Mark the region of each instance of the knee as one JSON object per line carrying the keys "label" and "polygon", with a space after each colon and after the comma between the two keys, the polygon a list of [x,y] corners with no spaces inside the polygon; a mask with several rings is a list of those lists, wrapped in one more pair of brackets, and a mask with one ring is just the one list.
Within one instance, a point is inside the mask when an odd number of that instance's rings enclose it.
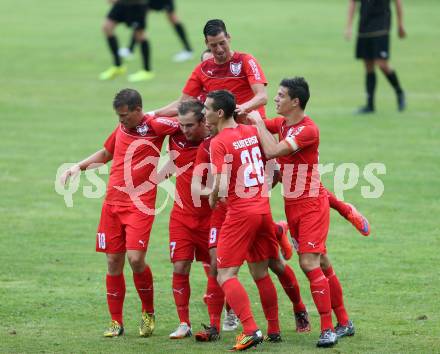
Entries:
{"label": "knee", "polygon": [[129,262],[133,272],[138,273],[143,272],[145,269],[146,264],[143,256],[141,256],[135,255],[137,256],[133,256],[129,257]]}
{"label": "knee", "polygon": [[185,262],[179,261],[174,263],[173,264],[173,272],[179,274],[185,275],[190,273],[191,263],[192,262]]}
{"label": "knee", "polygon": [[272,261],[269,263],[269,267],[273,273],[274,273],[278,276],[283,274],[285,269],[285,266],[283,262],[279,259],[280,260]]}
{"label": "knee", "polygon": [[168,19],[171,24],[176,25],[176,24],[180,23],[180,21],[178,17],[175,12],[170,12],[172,13],[167,13],[167,15]]}
{"label": "knee", "polygon": [[137,42],[141,42],[146,39],[146,33],[142,30],[137,30],[136,32],[135,30],[134,37]]}
{"label": "knee", "polygon": [[372,73],[374,72],[375,62],[373,61],[367,60],[369,61],[365,61],[365,68],[367,73]]}
{"label": "knee", "polygon": [[108,274],[113,275],[118,275],[122,273],[123,272],[124,262],[124,258],[121,259],[121,257],[109,257],[107,260],[107,262]]}
{"label": "knee", "polygon": [[268,275],[267,269],[254,269],[250,268],[250,272],[252,277],[253,277],[254,281],[256,281],[265,277]]}
{"label": "knee", "polygon": [[218,272],[217,277],[217,281],[220,286],[222,286],[224,282],[225,282],[229,279],[227,275],[220,272]]}
{"label": "knee", "polygon": [[304,273],[308,273],[309,272],[318,266],[312,262],[308,259],[300,259],[299,263],[300,267],[303,271]]}
{"label": "knee", "polygon": [[331,268],[331,263],[329,259],[327,258],[329,257],[321,257],[320,263],[320,267],[324,270],[329,268],[330,266]]}
{"label": "knee", "polygon": [[102,29],[103,33],[107,36],[112,36],[113,34],[113,26],[109,21],[105,21],[103,25],[102,24]]}

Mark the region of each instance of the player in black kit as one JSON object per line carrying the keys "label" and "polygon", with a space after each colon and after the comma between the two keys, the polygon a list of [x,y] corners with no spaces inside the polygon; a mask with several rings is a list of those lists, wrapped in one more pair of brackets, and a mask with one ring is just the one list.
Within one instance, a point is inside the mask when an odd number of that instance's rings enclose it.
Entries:
{"label": "player in black kit", "polygon": [[[360,13],[359,26],[357,38],[356,57],[364,61],[366,72],[366,79],[367,104],[359,109],[358,114],[371,113],[375,111],[374,98],[376,83],[375,64],[381,69],[387,79],[394,89],[397,96],[398,110],[403,111],[406,105],[404,92],[401,87],[396,72],[389,65],[389,35],[391,23],[391,17],[390,0],[349,0],[348,19],[345,35],[347,39],[351,39],[353,17],[356,9],[356,2],[360,2]],[[395,0],[398,28],[398,34],[400,38],[404,38],[406,34],[403,24],[402,5],[402,0]]]}

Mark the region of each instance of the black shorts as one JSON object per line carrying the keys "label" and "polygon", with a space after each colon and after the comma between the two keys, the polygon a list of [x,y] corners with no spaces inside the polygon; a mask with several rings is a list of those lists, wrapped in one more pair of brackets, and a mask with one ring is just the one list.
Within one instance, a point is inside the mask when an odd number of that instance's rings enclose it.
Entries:
{"label": "black shorts", "polygon": [[107,16],[107,18],[115,22],[120,23],[124,23],[135,30],[141,29],[145,29],[146,25],[146,19],[147,5],[138,5],[140,4],[133,5],[129,5],[116,3],[113,6]]}
{"label": "black shorts", "polygon": [[168,13],[170,13],[174,12],[175,9],[174,2],[173,0],[150,0],[148,6],[149,9],[159,11],[165,10]]}
{"label": "black shorts", "polygon": [[390,55],[389,48],[389,35],[382,35],[384,36],[372,37],[362,37],[357,39],[356,52],[356,58],[363,59],[371,60],[378,59],[389,59]]}

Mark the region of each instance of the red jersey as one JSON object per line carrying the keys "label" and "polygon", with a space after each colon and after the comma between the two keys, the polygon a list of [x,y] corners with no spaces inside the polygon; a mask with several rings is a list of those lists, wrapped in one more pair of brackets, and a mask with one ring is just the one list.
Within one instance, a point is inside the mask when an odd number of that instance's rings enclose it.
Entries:
{"label": "red jersey", "polygon": [[[113,132],[107,139],[104,144],[104,148],[113,155],[113,160],[106,194],[105,203],[112,205],[123,205],[121,206],[133,205],[134,201],[139,199],[144,205],[151,209],[155,209],[155,204],[157,185],[152,182],[152,173],[156,173],[157,164],[160,156],[160,152],[165,136],[172,134],[179,130],[179,126],[177,122],[174,118],[155,118],[145,115],[141,123],[134,129],[128,130],[120,123]],[[141,190],[133,190],[139,186]]]}
{"label": "red jersey", "polygon": [[[208,173],[212,172],[206,168],[202,168],[202,164],[209,168],[211,162],[210,155],[210,148],[211,142],[213,138],[208,136],[200,145],[198,149],[196,158],[194,174],[202,177],[202,183],[205,184],[208,177]],[[224,202],[219,200],[216,205],[214,209],[213,213],[221,214],[225,214],[227,208]]]}
{"label": "red jersey", "polygon": [[[175,213],[188,215],[189,214],[198,217],[203,218],[209,215],[211,212],[207,198],[200,198],[200,205],[195,204],[195,198],[199,198],[199,196],[193,196],[191,189],[193,173],[198,149],[201,142],[192,142],[186,139],[182,132],[179,132],[170,137],[169,142],[169,148],[171,156],[173,151],[177,152],[177,157],[173,160],[176,167],[182,171],[177,174],[176,181],[176,191],[181,201],[176,200],[174,203],[172,212],[174,216]],[[183,208],[179,205],[180,201]]]}
{"label": "red jersey", "polygon": [[267,186],[265,178],[265,159],[260,144],[256,127],[239,124],[236,128],[225,128],[218,135],[212,139],[210,150],[212,164],[216,169],[217,173],[227,174],[228,178],[227,206],[229,213],[238,213],[242,214],[245,211],[252,214],[265,214],[270,213],[269,199],[267,195]]}
{"label": "red jersey", "polygon": [[285,203],[290,204],[298,200],[311,197],[317,197],[324,192],[321,182],[318,168],[319,158],[319,129],[312,119],[306,116],[299,123],[292,125],[287,125],[285,118],[281,117],[264,121],[267,128],[271,133],[279,135],[279,141],[285,140],[295,151],[288,155],[276,159],[280,165],[282,176]]}
{"label": "red jersey", "polygon": [[[187,81],[182,93],[193,97],[197,97],[201,95],[203,91],[208,92],[221,89],[228,90],[234,94],[236,98],[237,104],[242,104],[252,99],[255,95],[250,85],[259,84],[267,85],[267,81],[263,72],[259,64],[254,57],[246,53],[234,52],[233,56],[228,62],[221,64],[216,64],[214,58],[208,59],[198,64]],[[265,118],[265,110],[263,105],[258,110],[261,116]]]}

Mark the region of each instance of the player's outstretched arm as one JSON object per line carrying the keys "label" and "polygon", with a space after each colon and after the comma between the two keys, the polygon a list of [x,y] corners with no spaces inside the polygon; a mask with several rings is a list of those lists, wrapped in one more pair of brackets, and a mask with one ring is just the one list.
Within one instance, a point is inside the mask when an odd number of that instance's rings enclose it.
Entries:
{"label": "player's outstretched arm", "polygon": [[255,96],[250,100],[240,105],[237,105],[235,112],[239,115],[243,115],[248,113],[262,106],[266,105],[268,97],[267,94],[267,89],[265,85],[260,83],[251,85],[252,90]]}
{"label": "player's outstretched arm", "polygon": [[353,20],[356,8],[356,4],[355,0],[349,0],[348,11],[347,21],[346,28],[344,34],[345,38],[348,40],[350,40],[352,36],[352,28]]}
{"label": "player's outstretched arm", "polygon": [[252,111],[247,115],[248,121],[255,125],[258,129],[259,136],[261,144],[263,148],[266,158],[269,159],[287,155],[294,151],[290,145],[284,140],[278,143],[275,139],[271,132],[268,131],[264,122],[260,115],[258,111]]}
{"label": "player's outstretched arm", "polygon": [[65,185],[68,179],[73,179],[78,176],[79,172],[89,168],[97,168],[101,164],[105,164],[113,158],[112,154],[104,148],[99,150],[85,159],[79,162],[71,167],[63,173],[60,177],[60,184]]}
{"label": "player's outstretched arm", "polygon": [[154,115],[157,116],[169,117],[173,117],[177,116],[178,113],[177,108],[180,102],[191,99],[195,98],[186,94],[182,94],[182,95],[178,100],[174,101],[169,104],[165,106],[150,112],[149,113]]}

